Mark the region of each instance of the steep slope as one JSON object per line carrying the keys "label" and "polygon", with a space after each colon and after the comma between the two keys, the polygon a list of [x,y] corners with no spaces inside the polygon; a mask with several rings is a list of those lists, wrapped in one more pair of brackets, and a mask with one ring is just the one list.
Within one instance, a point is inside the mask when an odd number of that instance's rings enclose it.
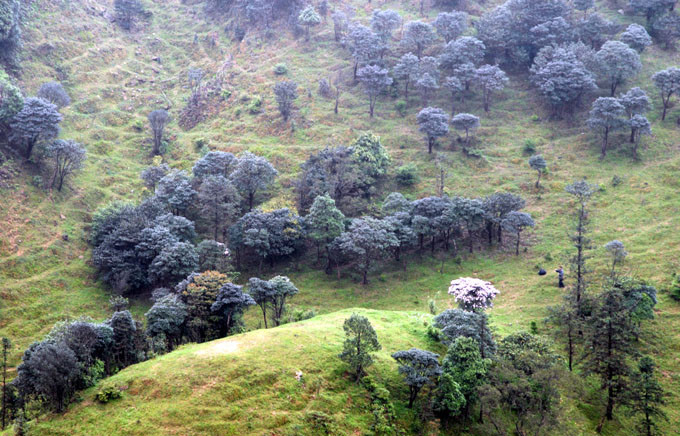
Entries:
{"label": "steep slope", "polygon": [[[348,53],[333,42],[331,22],[314,29],[310,44],[286,34],[271,40],[252,37],[238,47],[225,35],[220,24],[206,21],[199,6],[175,0],[144,2],[154,16],[135,33],[125,34],[107,19],[113,1],[97,0],[70,2],[36,0],[26,34],[23,86],[31,95],[43,81],[58,79],[65,83],[75,104],[65,110],[63,137],[79,140],[88,147],[89,159],[85,169],[62,194],[47,193],[31,184],[33,174],[27,169],[14,181],[15,189],[2,189],[0,255],[0,331],[15,340],[14,363],[28,344],[49,330],[54,321],[86,315],[99,319],[106,317],[108,293],[88,264],[90,253],[85,241],[91,213],[113,199],[136,200],[144,193],[137,174],[150,162],[146,114],[157,107],[169,107],[175,121],[187,95],[186,74],[190,67],[201,67],[213,73],[224,71],[231,94],[218,115],[185,132],[174,122],[169,126],[170,147],[166,159],[172,167],[188,169],[198,154],[193,144],[203,138],[214,149],[237,152],[247,149],[268,157],[282,174],[267,207],[294,205],[291,182],[306,155],[327,145],[348,144],[360,131],[371,130],[381,136],[396,166],[409,162],[416,163],[422,181],[406,193],[414,197],[434,193],[438,175],[437,162],[427,154],[415,120],[420,104],[414,97],[404,118],[394,110],[396,99],[381,97],[374,120],[368,119],[366,97],[350,79],[351,63]],[[552,282],[534,275],[537,265],[549,270],[569,259],[567,231],[572,206],[562,188],[575,179],[584,177],[603,186],[592,204],[594,246],[599,247],[613,238],[623,240],[630,254],[625,268],[664,289],[679,266],[678,197],[680,161],[675,109],[665,122],[660,122],[658,100],[649,116],[655,130],[639,162],[632,162],[623,144],[600,162],[596,138],[585,129],[582,116],[570,121],[549,121],[544,106],[521,74],[516,76],[498,97],[489,114],[484,114],[478,97],[467,102],[459,110],[481,114],[483,125],[478,134],[481,159],[462,156],[453,132],[438,151],[447,169],[446,184],[448,193],[475,196],[506,191],[524,195],[538,224],[520,258],[507,251],[466,256],[414,259],[405,275],[395,266],[389,266],[365,288],[348,276],[339,281],[311,268],[276,270],[289,275],[302,290],[292,303],[326,312],[356,306],[396,310],[426,310],[429,298],[437,300],[441,310],[450,303],[445,297],[446,283],[460,275],[473,275],[493,281],[502,291],[491,319],[500,334],[527,328],[544,317],[546,307],[559,301],[559,291]],[[660,362],[665,387],[672,393],[668,409],[672,429],[680,420],[679,403],[680,379],[680,307],[662,293],[657,319],[645,333],[646,350]],[[278,116],[270,87],[278,80],[271,71],[278,62],[287,62],[291,77],[312,92],[297,99],[295,133]],[[628,86],[641,86],[657,99],[650,77],[657,70],[677,63],[677,54],[653,47],[643,53],[643,72]],[[316,95],[317,80],[338,69],[348,73],[339,116],[332,113],[333,102]],[[533,175],[521,150],[530,138],[549,162],[549,172],[541,194],[532,189]],[[372,7],[395,8],[409,19],[418,18],[415,2],[389,1],[371,5],[355,0],[343,2],[357,7],[357,18],[366,22]],[[605,253],[598,247],[591,262],[591,289],[598,290],[599,274],[607,270]],[[249,114],[249,103],[257,95],[263,97],[263,113]],[[166,357],[140,365],[140,378],[144,368],[162,371]],[[601,10],[622,23],[631,21],[607,9],[601,1]],[[106,405],[80,411],[93,418]],[[448,109],[443,91],[433,104]],[[218,46],[207,44],[210,33],[218,32]],[[136,315],[142,314],[147,303],[141,299],[135,306]],[[249,317],[250,328],[258,325],[255,313]],[[591,422],[582,419],[577,425],[592,427]],[[175,412],[180,422],[191,416]],[[617,187],[611,183],[615,176],[623,180]],[[64,232],[71,236],[69,243],[60,238]],[[428,20],[438,11],[429,10]]]}
{"label": "steep slope", "polygon": [[[255,331],[204,344],[185,346],[177,351],[126,369],[107,381],[124,388],[123,398],[101,405],[93,398],[96,388],[85,393],[83,400],[62,416],[32,426],[31,435],[166,435],[171,434],[194,435],[301,435],[314,434],[306,416],[313,411],[323,412],[331,416],[341,434],[366,434],[372,422],[370,399],[365,388],[344,373],[347,367],[337,356],[341,350],[343,338],[342,323],[354,310],[346,310],[303,322],[272,329]],[[368,372],[400,398],[404,398],[406,391],[399,381],[396,364],[390,356],[391,352],[412,347],[433,347],[426,341],[424,322],[430,316],[414,312],[384,312],[358,309],[359,313],[369,317],[383,346]],[[302,371],[302,381],[296,379],[296,371]]]}

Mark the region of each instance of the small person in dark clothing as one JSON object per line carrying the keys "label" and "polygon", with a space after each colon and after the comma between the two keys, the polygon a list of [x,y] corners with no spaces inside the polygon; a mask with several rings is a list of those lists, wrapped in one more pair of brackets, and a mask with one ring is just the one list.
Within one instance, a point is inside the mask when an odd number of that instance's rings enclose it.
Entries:
{"label": "small person in dark clothing", "polygon": [[564,273],[563,268],[561,265],[559,268],[554,271],[558,273],[558,287],[560,288],[564,288]]}

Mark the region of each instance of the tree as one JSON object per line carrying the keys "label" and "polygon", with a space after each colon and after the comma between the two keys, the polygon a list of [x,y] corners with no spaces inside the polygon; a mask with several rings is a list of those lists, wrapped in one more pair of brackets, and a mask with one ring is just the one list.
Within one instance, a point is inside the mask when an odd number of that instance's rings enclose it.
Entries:
{"label": "tree", "polygon": [[664,15],[657,19],[653,22],[651,31],[654,36],[660,43],[664,43],[666,49],[673,49],[677,40],[680,36],[680,15],[673,12]]}
{"label": "tree", "polygon": [[391,162],[388,154],[385,148],[380,141],[380,137],[375,135],[371,132],[367,132],[361,134],[351,145],[353,158],[359,165],[365,173],[371,177],[376,179],[385,175]]}
{"label": "tree", "polygon": [[584,16],[587,15],[587,11],[595,6],[595,4],[594,0],[574,0],[573,5],[575,9],[579,10],[584,12]]}
{"label": "tree", "polygon": [[301,11],[298,17],[298,22],[303,25],[306,29],[305,36],[306,41],[309,41],[310,27],[318,25],[321,21],[321,16],[317,13],[315,9],[312,5],[308,5],[306,8]]}
{"label": "tree", "polygon": [[651,103],[646,93],[642,89],[635,87],[628,91],[627,93],[620,96],[619,101],[624,107],[628,116],[631,132],[630,142],[634,143],[638,135],[637,124],[644,123],[639,120],[633,123],[633,118],[637,116],[641,116],[651,109]]}
{"label": "tree", "polygon": [[161,285],[166,285],[173,284],[197,270],[199,260],[195,248],[192,244],[185,242],[177,242],[163,248],[159,254],[154,258],[149,267],[149,282]]}
{"label": "tree", "polygon": [[365,373],[365,369],[372,365],[373,361],[370,353],[381,349],[376,333],[367,317],[354,313],[350,317],[344,321],[343,328],[345,335],[345,340],[343,344],[343,350],[339,357],[350,366],[350,368],[356,377],[357,383]]}
{"label": "tree", "polygon": [[378,58],[383,49],[383,44],[379,36],[372,31],[368,27],[360,25],[352,25],[349,30],[347,38],[347,44],[352,56],[354,60],[353,77],[356,81],[359,66],[363,64],[367,64]]}
{"label": "tree", "polygon": [[24,99],[19,88],[12,83],[6,73],[0,67],[0,126],[3,130],[7,129],[9,124],[12,119],[23,107]]}
{"label": "tree", "polygon": [[474,65],[484,58],[485,46],[483,42],[473,37],[465,36],[448,42],[439,56],[439,60],[440,68],[447,70],[453,70],[463,64],[469,63]]}
{"label": "tree", "polygon": [[629,0],[629,9],[635,14],[645,16],[648,24],[649,24],[657,17],[673,9],[676,3],[676,0]]}
{"label": "tree", "polygon": [[408,50],[413,50],[418,58],[420,59],[424,50],[435,41],[435,32],[430,24],[419,21],[411,21],[406,23],[402,37],[401,44]]}
{"label": "tree", "polygon": [[503,229],[516,235],[516,255],[519,255],[519,251],[521,232],[528,227],[534,227],[535,223],[530,214],[523,212],[513,211],[508,214],[501,224]]}
{"label": "tree", "polygon": [[597,63],[597,69],[600,76],[609,83],[612,98],[615,94],[617,87],[623,84],[626,80],[635,76],[639,73],[642,67],[638,53],[623,42],[615,41],[607,41],[595,55],[595,59]]}
{"label": "tree", "polygon": [[46,143],[57,137],[60,131],[59,125],[62,120],[62,116],[58,111],[56,106],[42,99],[34,97],[30,97],[25,99],[23,107],[12,119],[10,124],[11,130],[11,134],[10,138],[13,143],[25,147],[24,152],[24,156],[26,160],[30,159],[36,145]]}
{"label": "tree", "polygon": [[[462,409],[466,418],[469,416],[470,408],[477,400],[477,390],[485,381],[490,362],[488,359],[483,359],[480,354],[478,345],[472,338],[458,337],[449,348],[442,362],[442,376],[440,377],[439,392],[437,403],[439,410],[450,416],[455,416]],[[446,400],[452,394],[448,377],[456,383],[458,392],[464,401],[457,404],[453,402],[453,406],[460,405],[457,409],[448,404]],[[447,396],[441,395],[445,393],[449,394]]]}
{"label": "tree", "polygon": [[325,270],[327,274],[331,272],[331,266],[330,243],[346,229],[344,223],[345,217],[343,213],[336,207],[335,202],[328,194],[316,197],[308,214],[305,218],[305,224],[308,230],[308,235],[316,242],[318,249],[323,248],[326,254],[327,262]]}
{"label": "tree", "polygon": [[354,259],[354,263],[362,275],[362,285],[368,285],[368,274],[376,260],[381,259],[389,249],[396,247],[399,243],[388,224],[380,220],[369,217],[353,219],[348,231],[341,234],[335,241],[342,253]]}
{"label": "tree", "polygon": [[586,266],[586,261],[588,258],[586,251],[591,248],[590,244],[590,240],[587,235],[588,231],[589,216],[587,210],[587,203],[595,192],[598,187],[583,180],[574,182],[566,187],[565,191],[576,198],[578,205],[576,216],[576,222],[574,232],[569,236],[576,250],[576,254],[571,260],[571,266],[576,274],[576,282],[573,291],[573,303],[576,307],[576,311],[579,317],[583,316],[581,301],[587,290],[587,283],[585,277],[589,271]]}
{"label": "tree", "polygon": [[211,223],[213,231],[213,239],[217,240],[220,233],[224,234],[228,224],[238,217],[240,210],[240,204],[242,200],[237,190],[229,180],[222,176],[210,176],[202,182],[197,194],[201,215]]}
{"label": "tree", "polygon": [[280,81],[282,82],[277,82],[274,88],[275,97],[278,105],[279,111],[284,119],[286,122],[290,116],[294,102],[298,97],[297,87],[298,87],[297,83],[293,81]]}
{"label": "tree", "polygon": [[526,206],[526,201],[517,195],[509,193],[502,192],[493,194],[483,199],[483,207],[487,224],[487,232],[489,240],[489,245],[492,245],[494,233],[496,234],[498,242],[502,243],[502,220],[506,217],[509,212],[521,210]]}
{"label": "tree", "polygon": [[537,171],[538,175],[537,180],[535,186],[538,190],[540,187],[540,182],[541,176],[545,170],[547,166],[545,159],[540,155],[534,155],[528,161],[529,165],[533,170]]}
{"label": "tree", "polygon": [[531,80],[538,88],[541,93],[549,102],[553,108],[553,112],[557,115],[561,115],[565,110],[570,112],[577,107],[583,96],[597,89],[593,75],[584,64],[582,57],[578,52],[582,49],[590,50],[582,45],[575,44],[567,46],[545,46],[537,55],[531,68]]}
{"label": "tree", "polygon": [[626,124],[625,120],[621,117],[625,114],[625,108],[615,97],[600,97],[594,102],[587,121],[588,126],[593,130],[599,131],[602,137],[601,154],[601,159],[606,156],[609,140],[609,134],[623,128]]}
{"label": "tree", "polygon": [[186,306],[187,316],[185,323],[185,328],[189,338],[195,342],[202,342],[218,338],[226,334],[224,319],[220,315],[212,310],[212,306],[215,302],[222,287],[232,282],[230,277],[225,274],[214,271],[207,271],[202,273],[191,273],[175,287],[175,292]]}
{"label": "tree", "polygon": [[70,98],[63,87],[59,82],[47,82],[42,85],[39,89],[36,96],[55,105],[59,109],[68,106],[71,102]]}
{"label": "tree", "polygon": [[287,276],[276,276],[269,280],[272,288],[272,296],[271,305],[273,312],[272,318],[275,326],[281,325],[285,311],[287,299],[291,298],[299,292],[298,287],[297,289]]}
{"label": "tree", "polygon": [[456,102],[458,95],[462,100],[465,89],[464,85],[459,78],[452,76],[448,76],[444,82],[444,86],[451,94],[452,107],[451,109],[454,114],[456,110]]}
{"label": "tree", "polygon": [[182,170],[173,170],[158,181],[155,191],[155,198],[170,209],[175,214],[184,213],[192,204],[197,194],[193,188],[190,180],[186,172]]}
{"label": "tree", "polygon": [[248,205],[248,210],[251,211],[255,203],[255,196],[258,192],[267,188],[271,185],[279,172],[268,162],[266,158],[258,156],[246,151],[238,159],[230,176],[230,180],[246,200]]}
{"label": "tree", "polygon": [[196,161],[192,169],[192,172],[195,179],[202,179],[211,176],[222,176],[228,178],[234,165],[237,161],[235,156],[232,153],[219,151],[211,151]]}
{"label": "tree", "polygon": [[639,25],[640,24],[633,23],[622,33],[620,37],[621,41],[639,52],[643,52],[647,46],[652,45],[652,40],[650,36],[644,27]]}
{"label": "tree", "polygon": [[116,22],[118,22],[123,29],[130,30],[134,24],[136,18],[144,13],[143,6],[139,0],[115,0],[114,5],[114,9],[116,18]]}
{"label": "tree", "polygon": [[62,190],[63,185],[65,178],[82,168],[86,157],[86,150],[77,142],[70,140],[56,140],[47,147],[46,152],[47,156],[51,158],[54,170],[51,181],[50,188],[54,188],[56,184],[58,192]]}
{"label": "tree", "polygon": [[421,95],[423,106],[427,106],[429,101],[438,88],[439,90],[439,85],[437,81],[434,76],[428,73],[423,73],[418,79],[415,83],[415,87],[418,89]]}
{"label": "tree", "polygon": [[199,257],[199,272],[212,271],[217,271],[221,273],[225,273],[230,272],[233,268],[230,261],[231,260],[229,251],[224,243],[222,243],[212,240],[203,240],[198,244],[196,249]]}
{"label": "tree", "polygon": [[347,15],[343,12],[339,10],[335,10],[331,15],[334,25],[334,38],[336,42],[340,42],[347,30],[349,21]]}
{"label": "tree", "polygon": [[415,348],[409,350],[394,352],[392,356],[399,364],[399,373],[403,375],[410,392],[408,407],[412,408],[419,392],[426,386],[434,384],[436,379],[441,375],[441,368],[438,361],[439,355],[428,351]]}
{"label": "tree", "polygon": [[480,125],[480,119],[474,115],[466,113],[461,113],[454,116],[451,121],[451,125],[456,129],[465,131],[465,141],[468,145],[470,136],[470,131],[476,130]]}
{"label": "tree", "polygon": [[152,156],[163,154],[162,146],[164,130],[170,120],[168,112],[162,108],[151,112],[148,116],[148,121],[149,121],[153,136],[153,143]]}
{"label": "tree", "polygon": [[604,245],[604,247],[609,253],[612,259],[611,276],[614,277],[616,265],[623,262],[625,258],[628,254],[625,250],[624,244],[618,240],[613,240]]}
{"label": "tree", "polygon": [[598,427],[598,432],[602,427],[604,419],[613,420],[613,410],[622,398],[623,394],[630,389],[628,378],[630,371],[628,360],[634,352],[631,343],[633,328],[631,321],[625,309],[624,298],[622,291],[615,283],[610,283],[605,289],[603,293],[596,298],[591,316],[587,320],[585,335],[587,352],[584,356],[584,366],[585,374],[594,374],[600,378],[602,388],[606,390],[607,402],[603,418]]}
{"label": "tree", "polygon": [[80,368],[74,352],[67,346],[50,342],[41,342],[31,351],[24,354],[23,362],[17,370],[18,378],[29,376],[30,380],[26,380],[32,388],[29,394],[36,397],[42,397],[59,413],[63,411],[75,392],[76,384],[80,374]]}
{"label": "tree", "polygon": [[388,76],[388,70],[375,65],[371,65],[359,69],[357,76],[363,85],[366,93],[369,97],[369,113],[371,118],[373,117],[375,105],[379,94],[383,92],[385,88],[391,85],[393,80]]}
{"label": "tree", "polygon": [[419,126],[419,130],[424,133],[427,141],[428,149],[428,153],[432,155],[433,148],[438,137],[444,136],[449,132],[448,121],[448,115],[442,110],[438,108],[426,107],[418,114],[417,119]]}
{"label": "tree", "polygon": [[668,109],[670,106],[670,100],[674,93],[680,93],[680,68],[672,67],[665,70],[659,71],[652,76],[655,86],[659,89],[663,104],[662,122],[665,119]]}
{"label": "tree", "polygon": [[413,80],[417,80],[417,75],[419,71],[419,61],[417,57],[411,53],[407,53],[401,57],[394,68],[394,77],[404,82],[404,98],[408,101],[408,92],[409,86]]}
{"label": "tree", "polygon": [[242,323],[241,318],[244,312],[248,307],[256,304],[255,300],[248,294],[244,293],[241,286],[231,283],[227,283],[220,288],[215,301],[211,307],[211,312],[219,314],[221,319],[220,326],[220,336],[226,336],[233,332],[238,323]]}
{"label": "tree", "polygon": [[19,53],[22,43],[21,30],[23,14],[21,1],[17,0],[5,0],[0,6],[0,67],[3,66],[11,70],[17,70],[19,67]]}
{"label": "tree", "polygon": [[145,314],[147,322],[147,335],[152,338],[161,338],[166,344],[167,349],[170,351],[181,342],[184,324],[188,316],[187,306],[183,303],[177,295],[170,294],[156,301],[150,309]]}
{"label": "tree", "polygon": [[595,13],[588,16],[580,20],[576,24],[576,32],[580,40],[594,49],[601,47],[610,37],[618,31],[618,27],[613,22],[606,19],[599,14]]}
{"label": "tree", "polygon": [[638,427],[641,435],[646,436],[652,436],[659,433],[657,431],[657,420],[669,420],[661,407],[666,404],[665,398],[667,394],[662,387],[657,379],[655,372],[655,363],[650,357],[644,356],[639,360],[638,369],[633,375],[632,379],[631,388],[629,391],[631,406],[635,413],[643,415]]}
{"label": "tree", "polygon": [[392,38],[393,31],[400,26],[402,19],[398,12],[390,9],[384,10],[376,9],[372,11],[371,22],[371,28],[380,38],[385,47],[388,45]]}
{"label": "tree", "polygon": [[444,39],[446,43],[447,43],[459,37],[464,33],[468,26],[468,14],[464,12],[453,11],[451,12],[445,12],[439,13],[433,23],[438,35]]}
{"label": "tree", "polygon": [[[496,344],[488,325],[487,315],[483,312],[473,312],[460,309],[447,309],[435,317],[432,325],[441,331],[441,342],[450,347],[459,337],[469,338],[474,340],[479,350],[483,349],[490,355],[494,354],[496,349]],[[483,326],[482,330],[479,326]]]}
{"label": "tree", "polygon": [[170,168],[167,164],[163,163],[159,163],[158,165],[152,165],[146,168],[141,172],[140,177],[143,181],[146,187],[152,191],[155,191],[156,186],[160,180],[168,174],[170,170]]}
{"label": "tree", "polygon": [[6,426],[8,419],[7,406],[8,408],[8,397],[7,374],[7,358],[12,346],[11,342],[8,338],[4,337],[2,339],[2,429],[4,430]]}
{"label": "tree", "polygon": [[497,66],[485,65],[477,69],[475,80],[478,85],[483,91],[484,110],[488,113],[493,92],[502,90],[509,79],[505,73]]}
{"label": "tree", "polygon": [[648,119],[644,116],[640,115],[634,115],[629,121],[631,129],[633,133],[633,141],[634,145],[633,150],[633,155],[634,159],[638,159],[638,150],[641,140],[642,135],[651,135],[651,124]]}
{"label": "tree", "polygon": [[268,328],[267,315],[267,311],[271,305],[274,297],[274,291],[271,282],[254,277],[249,279],[248,288],[248,292],[255,302],[260,308],[262,312],[266,330]]}
{"label": "tree", "polygon": [[107,323],[112,330],[112,338],[113,358],[119,369],[128,366],[137,362],[137,350],[135,342],[135,338],[137,331],[137,327],[130,312],[126,311],[115,312]]}
{"label": "tree", "polygon": [[[493,301],[500,292],[489,282],[473,278],[461,278],[452,281],[448,290],[448,295],[453,295],[460,308],[464,310],[478,313],[484,311],[485,309],[493,306]],[[485,347],[485,340],[479,341],[482,358],[486,358]],[[486,317],[480,317],[480,331],[484,331],[486,327]]]}

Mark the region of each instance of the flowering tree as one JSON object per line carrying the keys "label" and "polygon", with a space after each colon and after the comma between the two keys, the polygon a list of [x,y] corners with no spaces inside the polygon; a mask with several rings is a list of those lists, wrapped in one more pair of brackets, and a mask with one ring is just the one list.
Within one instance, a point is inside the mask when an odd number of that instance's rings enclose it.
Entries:
{"label": "flowering tree", "polygon": [[[463,310],[477,313],[481,312],[485,309],[493,306],[493,301],[500,292],[489,282],[473,278],[460,278],[451,282],[448,293],[453,296]],[[487,316],[479,316],[480,332],[484,332],[486,328]],[[484,358],[488,357],[485,348],[484,340],[480,340],[479,343],[481,356]]]}
{"label": "flowering tree", "polygon": [[493,306],[492,301],[500,292],[489,282],[473,278],[460,278],[451,282],[448,293],[453,296],[463,310],[474,311],[482,310]]}

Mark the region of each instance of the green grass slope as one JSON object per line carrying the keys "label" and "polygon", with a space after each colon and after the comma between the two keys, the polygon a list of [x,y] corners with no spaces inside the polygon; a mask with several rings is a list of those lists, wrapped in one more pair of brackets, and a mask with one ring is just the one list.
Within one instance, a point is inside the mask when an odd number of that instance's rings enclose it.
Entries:
{"label": "green grass slope", "polygon": [[[96,387],[84,393],[82,401],[62,416],[32,425],[30,435],[169,435],[302,435],[313,434],[305,417],[313,410],[329,414],[342,434],[366,434],[372,422],[370,402],[366,389],[345,373],[347,366],[336,356],[341,352],[344,335],[341,324],[354,310],[346,310],[307,321],[267,330],[259,330],[200,345],[190,345],[158,358],[128,368],[107,380],[124,388],[123,398],[102,405],[94,399]],[[362,310],[358,312],[370,318],[382,345],[369,372],[403,402],[407,395],[390,354],[395,351],[412,347],[433,347],[426,342],[424,322],[430,316],[415,312],[398,312]],[[296,379],[296,371],[303,371],[302,382]],[[405,421],[406,416],[401,403],[399,409]]]}
{"label": "green grass slope", "polygon": [[[197,7],[174,0],[144,2],[154,17],[136,33],[125,34],[105,18],[113,1],[62,2],[54,0],[36,0],[25,34],[26,42],[22,83],[31,95],[43,81],[57,79],[63,81],[75,103],[64,110],[63,136],[85,143],[89,156],[85,170],[70,183],[64,193],[47,193],[31,184],[32,174],[27,169],[13,180],[14,187],[1,190],[0,223],[0,333],[14,339],[13,363],[27,345],[47,332],[55,321],[86,314],[100,320],[108,315],[108,290],[96,278],[85,239],[92,212],[114,199],[137,200],[144,194],[138,174],[150,161],[146,115],[155,108],[168,106],[175,121],[187,95],[186,73],[192,66],[223,74],[232,94],[216,116],[185,132],[173,121],[168,128],[170,145],[166,158],[171,167],[189,169],[196,158],[195,140],[204,138],[212,149],[236,152],[247,150],[267,156],[282,173],[265,208],[295,205],[291,185],[300,164],[311,153],[329,145],[347,144],[362,131],[371,130],[380,135],[393,160],[393,167],[412,162],[417,166],[422,181],[405,193],[413,198],[434,194],[439,172],[434,157],[428,156],[415,119],[421,103],[414,97],[404,118],[395,111],[396,100],[381,96],[373,120],[368,118],[368,101],[359,87],[351,83],[350,55],[334,42],[331,21],[314,28],[311,43],[293,39],[288,33],[270,42],[250,37],[238,47],[229,40],[219,24],[207,22]],[[598,291],[599,278],[607,269],[603,244],[614,238],[624,241],[629,254],[624,269],[665,289],[673,272],[679,270],[680,148],[675,120],[680,114],[677,105],[661,123],[658,97],[650,79],[654,72],[678,63],[678,54],[651,47],[643,53],[643,72],[626,86],[640,86],[652,96],[655,107],[649,115],[655,135],[647,140],[639,162],[634,162],[626,149],[625,133],[612,139],[617,144],[605,160],[599,160],[598,139],[586,129],[582,115],[570,121],[549,121],[546,109],[523,75],[512,76],[508,88],[499,94],[487,115],[475,97],[458,109],[482,116],[482,127],[476,136],[482,159],[464,157],[453,133],[442,140],[437,154],[446,164],[446,191],[453,195],[481,196],[502,190],[524,196],[537,223],[519,257],[513,256],[511,248],[462,256],[462,262],[445,255],[410,259],[406,273],[390,264],[364,288],[349,274],[338,280],[303,264],[301,270],[280,267],[264,274],[287,273],[301,290],[291,303],[326,313],[350,307],[425,312],[432,297],[442,310],[453,303],[446,297],[447,282],[459,276],[475,276],[492,281],[502,292],[490,316],[499,335],[528,328],[530,322],[543,320],[547,306],[561,301],[554,277],[540,278],[535,273],[538,265],[550,270],[562,263],[566,266],[570,251],[567,231],[572,204],[563,188],[582,176],[603,187],[592,202],[593,256],[590,262],[592,291]],[[680,424],[680,306],[662,293],[655,321],[643,332],[644,350],[658,361],[669,397],[667,430]],[[297,127],[294,133],[279,117],[270,87],[278,80],[271,70],[279,62],[285,62],[302,91],[294,115]],[[339,70],[346,72],[339,116],[333,115],[333,102],[317,95],[317,80]],[[548,161],[549,171],[540,193],[533,189],[534,172],[529,169],[522,149],[529,138]],[[370,5],[358,0],[347,1],[357,7],[357,18],[365,22],[373,7],[395,8],[408,19],[418,18],[416,3],[391,0]],[[597,411],[579,409],[578,403],[568,402],[572,424],[587,434],[596,426]],[[143,370],[165,371],[163,363],[199,346],[134,367],[116,377]],[[130,415],[129,425],[147,425],[131,405],[115,412]],[[607,8],[608,2],[598,2],[603,13],[623,24],[632,21]],[[263,111],[257,115],[247,109],[255,95],[263,98]],[[165,415],[155,415],[176,423],[192,418],[178,411]],[[93,419],[104,406],[79,407],[75,409]],[[220,35],[216,48],[206,44],[206,36],[213,31]],[[201,403],[206,416],[225,404]],[[259,317],[254,309],[247,317],[249,327],[257,327]],[[432,105],[449,108],[444,91]],[[135,301],[134,312],[141,316],[148,302]],[[274,394],[259,398],[266,402],[279,398]],[[236,425],[260,422],[234,419]],[[615,175],[622,179],[618,187],[611,184]],[[70,243],[61,239],[62,233],[70,234]],[[252,337],[274,333],[253,331]],[[247,387],[248,393],[258,396],[254,387]],[[319,353],[335,354],[321,347]]]}

